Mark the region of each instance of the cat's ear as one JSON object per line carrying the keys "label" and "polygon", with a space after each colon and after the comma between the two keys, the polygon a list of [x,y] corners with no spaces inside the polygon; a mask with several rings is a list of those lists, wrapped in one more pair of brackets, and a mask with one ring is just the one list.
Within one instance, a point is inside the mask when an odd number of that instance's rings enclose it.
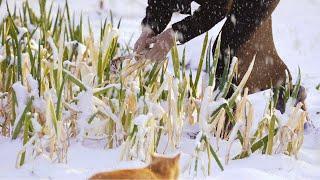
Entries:
{"label": "cat's ear", "polygon": [[178,153],[174,158],[174,160],[178,160],[176,161],[180,160],[180,157],[181,153]]}

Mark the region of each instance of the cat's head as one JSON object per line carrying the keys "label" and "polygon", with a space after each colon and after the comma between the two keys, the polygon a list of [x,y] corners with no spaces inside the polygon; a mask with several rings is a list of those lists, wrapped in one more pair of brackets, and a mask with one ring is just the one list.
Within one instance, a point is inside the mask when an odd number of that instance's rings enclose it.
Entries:
{"label": "cat's head", "polygon": [[173,179],[177,179],[179,175],[180,170],[179,167],[180,153],[173,157],[166,157],[153,154],[151,156],[151,162],[150,167],[152,167],[152,170],[162,175],[166,175],[171,178]]}

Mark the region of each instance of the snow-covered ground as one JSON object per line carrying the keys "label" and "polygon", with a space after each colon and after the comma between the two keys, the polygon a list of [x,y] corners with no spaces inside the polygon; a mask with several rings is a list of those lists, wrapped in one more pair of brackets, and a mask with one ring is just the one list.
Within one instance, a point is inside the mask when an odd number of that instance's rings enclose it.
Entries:
{"label": "snow-covered ground", "polygon": [[[294,77],[297,73],[298,66],[300,66],[302,73],[303,86],[306,87],[308,94],[307,102],[309,113],[309,117],[316,127],[320,129],[320,92],[315,89],[316,85],[320,83],[320,72],[319,68],[320,50],[320,0],[281,0],[279,5],[273,15],[273,27],[274,37],[277,49],[280,55],[291,70]],[[15,169],[15,163],[18,151],[23,143],[19,140],[14,141],[0,136],[0,179],[44,178],[63,179],[85,179],[95,172],[105,170],[109,170],[120,168],[143,166],[144,163],[135,161],[129,162],[123,162],[119,161],[120,148],[109,150],[103,149],[102,146],[92,147],[90,146],[96,146],[95,142],[88,142],[84,145],[76,141],[71,143],[68,154],[68,164],[63,164],[51,163],[48,157],[41,156],[34,161],[29,162],[20,169]],[[265,179],[320,179],[320,131],[308,130],[307,128],[305,136],[305,141],[297,159],[283,155],[275,155],[271,156],[261,155],[253,155],[243,160],[231,161],[229,165],[225,166],[225,171],[221,172],[216,166],[209,180],[213,178],[220,179],[252,179],[256,178]],[[115,23],[122,16],[121,33],[120,37],[122,42],[128,42],[133,37],[132,44],[138,36],[140,29],[140,22],[144,15],[144,10],[147,0],[105,0],[105,10],[99,10],[98,5],[98,0],[69,0],[71,8],[77,14],[83,13],[85,16],[89,16],[95,28],[99,28],[102,20],[109,15],[109,9],[112,9]],[[193,67],[196,67],[203,38],[203,35],[186,44],[188,59]],[[249,97],[255,106],[255,119],[260,120],[265,104],[265,99],[262,92]],[[181,167],[183,167],[189,157],[190,149],[193,145],[192,140],[185,140],[181,146],[182,157],[181,162]],[[210,30],[210,36],[215,36],[220,28],[222,23]],[[4,4],[0,8],[0,20],[4,15]],[[222,158],[225,152],[222,147],[219,152]],[[64,0],[56,0],[56,4],[64,4]],[[181,174],[181,179],[190,178],[185,174]],[[182,16],[175,16],[174,19],[177,20]],[[11,6],[14,2],[10,0],[9,3]],[[233,152],[238,148],[234,145]],[[23,1],[15,0],[19,3]]]}

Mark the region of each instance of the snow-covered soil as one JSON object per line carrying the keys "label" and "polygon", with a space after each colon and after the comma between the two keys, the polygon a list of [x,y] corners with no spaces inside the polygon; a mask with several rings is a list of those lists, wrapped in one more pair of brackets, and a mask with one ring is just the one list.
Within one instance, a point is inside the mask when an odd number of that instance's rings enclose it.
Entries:
{"label": "snow-covered soil", "polygon": [[[263,179],[320,179],[320,114],[320,92],[315,88],[320,82],[320,72],[319,68],[320,50],[320,0],[282,0],[273,15],[273,27],[274,37],[277,49],[280,55],[291,70],[294,77],[297,73],[298,65],[301,69],[302,73],[303,86],[307,89],[308,95],[307,102],[310,119],[319,131],[312,129],[307,129],[305,133],[305,141],[297,159],[283,155],[276,155],[270,156],[257,154],[242,160],[231,161],[222,173],[216,166],[209,179],[252,179],[256,178]],[[67,164],[62,164],[52,163],[49,158],[44,155],[39,157],[34,161],[27,162],[21,169],[15,169],[15,161],[22,144],[20,140],[13,141],[4,137],[0,137],[0,179],[44,178],[63,179],[85,179],[97,171],[137,167],[144,166],[144,163],[136,161],[127,162],[119,161],[119,156],[121,148],[109,150],[104,149],[102,145],[96,142],[85,142],[82,144],[76,141],[72,142],[68,153],[68,160]],[[109,9],[112,9],[115,23],[122,16],[121,33],[120,37],[122,42],[128,42],[133,36],[132,44],[139,34],[140,28],[140,22],[144,15],[144,10],[147,0],[111,0],[105,1],[105,10],[99,10],[98,5],[98,0],[69,0],[71,8],[77,14],[83,13],[85,16],[89,16],[96,29],[100,27],[100,23],[105,17],[109,15]],[[192,67],[196,67],[203,37],[203,35],[186,44],[188,59]],[[255,107],[255,119],[260,120],[266,103],[263,92],[249,96]],[[189,157],[194,144],[192,140],[185,139],[181,145],[182,158],[181,161],[181,167],[183,168]],[[210,36],[215,36],[223,22],[210,31]],[[225,152],[224,143],[222,143],[219,154],[223,160]],[[4,15],[4,4],[0,8],[0,20]],[[235,145],[232,150],[234,156],[240,146]],[[181,179],[190,178],[187,172],[181,175]],[[64,0],[56,0],[56,4],[64,4]],[[182,16],[174,16],[175,21]],[[8,1],[11,6],[13,1]],[[19,3],[23,1],[15,0]]]}

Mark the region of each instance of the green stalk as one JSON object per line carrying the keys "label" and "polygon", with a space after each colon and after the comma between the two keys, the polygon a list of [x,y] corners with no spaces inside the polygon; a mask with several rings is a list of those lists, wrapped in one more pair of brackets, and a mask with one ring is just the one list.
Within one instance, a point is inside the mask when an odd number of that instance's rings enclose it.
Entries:
{"label": "green stalk", "polygon": [[216,71],[217,66],[220,54],[220,50],[221,38],[221,32],[218,37],[217,43],[216,44],[215,51],[213,59],[213,63],[212,68],[210,73],[209,82],[209,86],[212,86],[215,79]]}
{"label": "green stalk", "polygon": [[200,58],[199,62],[196,76],[193,89],[193,96],[196,97],[196,92],[198,84],[202,70],[203,63],[206,52],[206,50],[208,42],[208,34],[207,32],[203,42],[201,55]]}
{"label": "green stalk", "polygon": [[[265,136],[251,146],[251,152],[253,153],[262,147],[266,144],[267,144],[269,135],[267,135]],[[276,134],[278,130],[278,128],[276,128],[275,130],[274,128],[273,134]]]}
{"label": "green stalk", "polygon": [[[31,122],[30,124],[31,114],[27,113],[26,115],[26,119],[24,123],[24,128],[23,141],[23,145],[24,145],[28,142],[29,138],[29,129]],[[20,161],[20,166],[22,166],[24,164],[25,160],[25,156],[26,152],[24,151],[21,156]]]}
{"label": "green stalk", "polygon": [[31,109],[31,105],[32,105],[33,98],[30,98],[28,101],[26,106],[22,114],[18,123],[17,123],[16,127],[13,132],[12,139],[16,139],[18,136],[26,120],[27,111],[28,113]]}
{"label": "green stalk", "polygon": [[[161,127],[158,131],[158,135],[156,139],[155,148],[156,151],[159,144],[162,132],[162,131]],[[160,121],[159,126],[162,127],[164,126],[164,122],[163,117]]]}
{"label": "green stalk", "polygon": [[100,47],[98,59],[97,73],[98,79],[98,83],[100,84],[104,81],[103,76],[103,67],[102,54],[102,50]]}
{"label": "green stalk", "polygon": [[50,96],[49,103],[49,109],[51,113],[52,122],[56,133],[57,133],[57,116],[55,112],[56,112],[54,108],[54,105]]}
{"label": "green stalk", "polygon": [[230,73],[229,71],[229,78],[227,73],[226,80],[227,81],[223,82],[221,83],[224,84],[222,90],[222,94],[223,92],[222,97],[225,98],[226,98],[229,92],[232,82],[233,79],[236,72],[236,70],[237,62],[233,67],[233,69],[229,69]]}
{"label": "green stalk", "polygon": [[106,53],[105,58],[103,62],[102,72],[103,74],[103,70],[106,76],[106,79],[109,80],[110,76],[110,63],[114,56],[117,50],[117,44],[118,38],[116,37],[112,39],[111,44],[110,44]]}
{"label": "green stalk", "polygon": [[270,122],[269,129],[268,139],[267,146],[267,154],[271,155],[272,154],[273,144],[274,134],[275,136],[274,132],[275,126],[276,117],[277,116],[273,115]]}
{"label": "green stalk", "polygon": [[209,42],[209,43],[206,54],[206,65],[205,72],[209,74],[209,78],[210,77],[211,69],[211,53],[212,41],[212,37]]}
{"label": "green stalk", "polygon": [[65,8],[67,13],[67,20],[69,29],[70,39],[73,40],[74,40],[73,30],[70,16],[70,11],[68,3],[68,0],[66,0]]}
{"label": "green stalk", "polygon": [[42,82],[41,84],[42,79],[41,74],[41,67],[42,69],[41,62],[41,55],[40,51],[41,49],[40,42],[37,43],[39,43],[38,46],[38,53],[39,51],[38,56],[38,57],[37,61],[38,59],[37,70],[37,77],[39,92],[39,96],[40,96],[42,91],[41,90],[41,86]]}
{"label": "green stalk", "polygon": [[211,145],[208,141],[206,136],[203,136],[202,138],[205,142],[208,146],[209,144],[209,148],[211,153],[217,164],[221,170],[222,171],[224,171],[224,169],[220,160],[216,153],[213,149]]}
{"label": "green stalk", "polygon": [[174,45],[172,49],[171,48],[171,53],[173,65],[175,77],[179,79],[180,79],[180,65],[178,52],[177,47],[176,41],[174,41]]}
{"label": "green stalk", "polygon": [[64,88],[65,80],[67,78],[63,78],[63,80],[59,90],[58,97],[57,105],[56,110],[56,118],[58,121],[61,120],[62,116],[62,93]]}
{"label": "green stalk", "polygon": [[295,99],[299,98],[298,97],[299,90],[301,85],[301,71],[299,66],[298,75],[297,81],[295,85],[291,96]]}
{"label": "green stalk", "polygon": [[207,150],[208,162],[208,176],[210,176],[211,166],[211,155],[210,157],[211,151],[210,146],[207,142],[207,147],[206,145]]}
{"label": "green stalk", "polygon": [[153,84],[157,78],[158,77],[158,73],[159,73],[161,68],[158,67],[162,67],[158,64],[160,63],[155,63],[153,66],[152,70],[151,70],[149,75],[148,76],[148,81],[146,83],[147,88],[148,86]]}
{"label": "green stalk", "polygon": [[81,80],[78,79],[72,74],[68,71],[64,69],[63,70],[63,74],[65,77],[66,78],[72,82],[79,87],[81,88],[79,89],[87,90],[87,87],[83,84]]}
{"label": "green stalk", "polygon": [[186,74],[185,72],[186,68],[185,62],[186,56],[186,48],[183,49],[182,62],[182,68],[181,72],[182,70],[181,74],[182,72],[182,77],[185,78]]}

